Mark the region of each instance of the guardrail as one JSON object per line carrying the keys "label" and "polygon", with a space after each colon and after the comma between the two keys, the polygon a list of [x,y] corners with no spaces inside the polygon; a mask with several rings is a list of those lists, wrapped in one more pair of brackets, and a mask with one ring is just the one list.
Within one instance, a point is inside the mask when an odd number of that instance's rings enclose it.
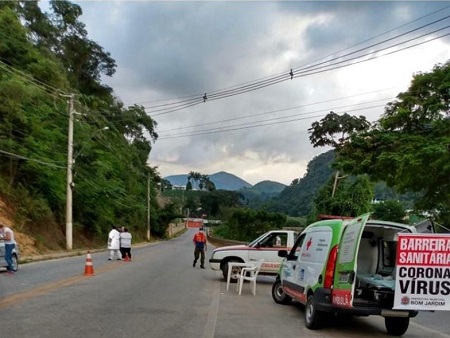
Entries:
{"label": "guardrail", "polygon": [[168,228],[167,230],[167,234],[169,238],[173,237],[174,235],[183,230],[187,229],[187,227],[186,223],[170,223]]}
{"label": "guardrail", "polygon": [[248,242],[244,242],[240,241],[226,239],[215,237],[211,235],[210,234],[208,230],[207,237],[208,242],[209,242],[216,247],[228,246],[231,245],[237,245],[248,244]]}

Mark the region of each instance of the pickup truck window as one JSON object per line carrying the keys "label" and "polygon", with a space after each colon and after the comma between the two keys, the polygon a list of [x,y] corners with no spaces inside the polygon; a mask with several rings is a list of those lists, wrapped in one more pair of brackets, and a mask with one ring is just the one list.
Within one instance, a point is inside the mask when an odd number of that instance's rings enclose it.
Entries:
{"label": "pickup truck window", "polygon": [[271,233],[270,235],[265,238],[263,238],[259,244],[260,247],[287,247],[288,235],[287,233]]}
{"label": "pickup truck window", "polygon": [[248,244],[249,247],[254,247],[264,239],[267,235],[266,233],[262,235],[257,238]]}

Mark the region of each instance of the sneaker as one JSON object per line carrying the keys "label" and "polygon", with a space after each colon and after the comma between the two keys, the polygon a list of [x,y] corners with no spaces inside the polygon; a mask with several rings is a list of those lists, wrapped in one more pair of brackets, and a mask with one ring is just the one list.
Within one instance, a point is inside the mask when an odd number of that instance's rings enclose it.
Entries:
{"label": "sneaker", "polygon": [[205,269],[205,267],[203,266],[201,266],[201,269]]}
{"label": "sneaker", "polygon": [[117,260],[122,260],[122,258],[117,258]]}
{"label": "sneaker", "polygon": [[113,258],[108,258],[108,261],[111,261],[112,259]]}
{"label": "sneaker", "polygon": [[193,265],[194,268],[196,264],[196,263],[194,260]]}
{"label": "sneaker", "polygon": [[10,276],[12,276],[16,273],[13,271],[7,271],[7,275]]}

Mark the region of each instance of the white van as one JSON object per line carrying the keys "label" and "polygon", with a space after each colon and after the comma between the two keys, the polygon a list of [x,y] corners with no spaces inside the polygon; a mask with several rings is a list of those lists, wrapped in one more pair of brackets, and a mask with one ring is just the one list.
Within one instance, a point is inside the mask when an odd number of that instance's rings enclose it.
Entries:
{"label": "white van", "polygon": [[278,255],[285,257],[272,288],[272,297],[276,303],[287,304],[293,299],[305,305],[305,326],[310,329],[319,329],[328,315],[341,314],[364,316],[379,315],[384,317],[387,332],[392,335],[403,335],[409,326],[409,318],[417,316],[418,310],[394,310],[396,243],[398,233],[417,233],[416,227],[392,222],[369,220],[369,213],[352,220],[338,219],[319,221],[308,226],[298,238],[290,252],[280,250]]}

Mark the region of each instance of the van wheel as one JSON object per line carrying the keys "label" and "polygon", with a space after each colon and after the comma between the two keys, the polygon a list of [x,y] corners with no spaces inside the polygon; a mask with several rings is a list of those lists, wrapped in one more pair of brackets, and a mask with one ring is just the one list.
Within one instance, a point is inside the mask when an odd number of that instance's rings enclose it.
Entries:
{"label": "van wheel", "polygon": [[308,329],[315,330],[320,328],[322,323],[322,319],[323,313],[319,311],[315,308],[314,300],[314,296],[313,295],[309,295],[307,299],[307,302],[305,308],[305,325]]}
{"label": "van wheel", "polygon": [[[234,266],[232,269],[230,279],[230,283],[236,283],[241,272],[241,267]],[[235,262],[241,262],[237,260],[231,260],[221,265],[221,268],[224,280],[226,281],[227,280],[228,270],[228,263]]]}
{"label": "van wheel", "polygon": [[282,287],[280,279],[277,278],[272,287],[272,297],[274,301],[278,304],[282,304],[286,305],[291,303],[292,299],[292,298],[285,293]]}
{"label": "van wheel", "polygon": [[388,333],[388,334],[396,336],[400,336],[404,334],[407,330],[409,325],[409,317],[385,317],[385,326]]}

